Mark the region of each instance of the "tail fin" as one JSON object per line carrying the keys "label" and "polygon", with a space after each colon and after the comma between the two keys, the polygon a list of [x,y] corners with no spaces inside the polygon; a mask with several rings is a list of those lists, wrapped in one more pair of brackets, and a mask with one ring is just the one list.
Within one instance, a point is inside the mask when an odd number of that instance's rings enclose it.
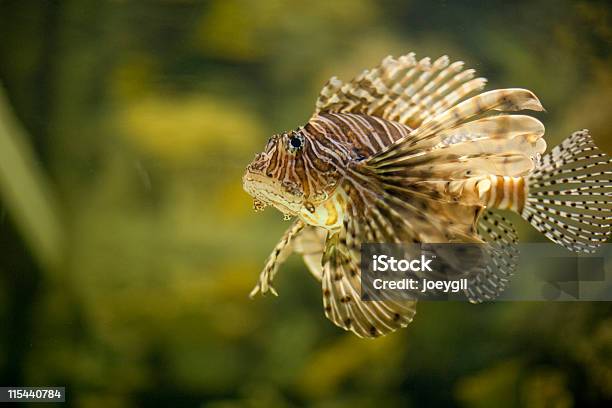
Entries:
{"label": "tail fin", "polygon": [[593,252],[598,246],[606,241],[611,233],[612,217],[612,159],[596,147],[587,129],[575,132],[549,153],[540,159],[535,171],[528,179],[529,193],[521,215],[539,231],[556,243],[576,252]]}

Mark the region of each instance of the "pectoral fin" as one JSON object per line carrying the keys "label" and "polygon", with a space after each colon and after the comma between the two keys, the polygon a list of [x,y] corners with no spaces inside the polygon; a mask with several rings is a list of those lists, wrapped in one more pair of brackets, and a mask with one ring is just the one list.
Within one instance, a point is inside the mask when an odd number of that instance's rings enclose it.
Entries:
{"label": "pectoral fin", "polygon": [[349,223],[349,228],[330,235],[327,239],[323,264],[322,288],[323,292],[323,303],[326,317],[338,326],[346,330],[350,330],[358,336],[370,338],[385,335],[401,327],[405,327],[411,322],[416,312],[416,301],[400,301],[390,300],[364,301],[361,297],[360,246],[359,233],[352,228]]}

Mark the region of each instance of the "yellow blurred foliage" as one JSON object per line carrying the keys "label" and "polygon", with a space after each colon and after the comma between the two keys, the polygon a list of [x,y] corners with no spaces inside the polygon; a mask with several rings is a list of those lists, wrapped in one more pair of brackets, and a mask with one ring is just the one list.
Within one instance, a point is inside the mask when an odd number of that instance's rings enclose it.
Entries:
{"label": "yellow blurred foliage", "polygon": [[[242,109],[231,103],[208,96],[180,96],[161,95],[154,97],[148,97],[141,100],[131,100],[118,115],[118,124],[125,136],[145,152],[153,155],[160,159],[177,163],[209,160],[211,156],[203,157],[203,153],[213,152],[238,154],[254,150],[259,137],[263,133],[259,122],[252,112]],[[219,161],[223,163],[223,158],[219,156]]]}
{"label": "yellow blurred foliage", "polygon": [[325,31],[330,31],[332,25],[336,29],[360,27],[375,19],[377,15],[375,3],[368,0],[314,0],[306,2],[288,2],[280,0],[273,0],[264,2],[245,0],[213,1],[208,11],[203,16],[195,35],[196,46],[207,53],[234,60],[254,60],[271,53],[276,48],[277,43],[292,37],[307,37],[315,33],[318,25]]}
{"label": "yellow blurred foliage", "polygon": [[515,406],[516,398],[516,389],[518,382],[518,377],[522,364],[517,360],[509,360],[497,364],[476,374],[462,378],[458,383],[455,390],[458,400],[463,402],[463,406],[475,408],[487,408],[493,406],[500,408],[510,408]]}
{"label": "yellow blurred foliage", "polygon": [[369,363],[378,365],[389,358],[399,360],[404,350],[399,343],[403,336],[396,334],[372,340],[364,340],[352,335],[341,336],[318,350],[313,352],[299,377],[298,383],[303,394],[312,398],[333,394],[345,380],[354,376],[356,372],[363,370]]}
{"label": "yellow blurred foliage", "polygon": [[593,70],[598,80],[591,83],[584,83],[580,93],[569,99],[567,101],[559,128],[560,134],[550,134],[553,132],[547,132],[550,136],[551,140],[559,141],[567,136],[571,132],[584,128],[588,128],[593,136],[598,146],[604,150],[607,154],[612,154],[612,130],[609,125],[610,119],[604,112],[603,107],[607,107],[612,106],[612,73],[609,68],[612,61],[610,61],[606,64],[594,63]]}
{"label": "yellow blurred foliage", "polygon": [[[238,222],[246,216],[250,216],[254,214],[252,199],[242,188],[241,184],[236,183],[234,184],[228,184],[222,187],[215,196],[214,205],[217,211],[216,212],[224,221],[229,222],[233,220]],[[279,212],[279,218],[283,217]],[[235,178],[239,179],[240,177]]]}
{"label": "yellow blurred foliage", "polygon": [[112,86],[111,91],[117,99],[128,98],[141,97],[150,93],[152,83],[157,71],[157,65],[156,60],[147,55],[141,54],[136,54],[126,58],[125,62],[118,66],[113,73],[111,84]]}
{"label": "yellow blurred foliage", "polygon": [[565,375],[557,370],[543,369],[537,369],[530,373],[522,388],[522,406],[529,408],[569,408],[573,406],[572,396],[567,389]]}
{"label": "yellow blurred foliage", "polygon": [[586,365],[589,369],[590,380],[599,387],[608,398],[612,398],[612,319],[608,319],[601,322],[595,329],[591,336],[579,339],[572,349],[575,359]]}

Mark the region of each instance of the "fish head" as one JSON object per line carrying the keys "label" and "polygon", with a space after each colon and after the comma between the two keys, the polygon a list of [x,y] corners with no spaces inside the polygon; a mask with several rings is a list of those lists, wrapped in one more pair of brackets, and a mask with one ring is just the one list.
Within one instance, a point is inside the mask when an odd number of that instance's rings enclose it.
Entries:
{"label": "fish head", "polygon": [[254,160],[249,164],[243,177],[243,189],[254,198],[254,207],[256,211],[261,210],[270,204],[288,217],[299,215],[305,206],[311,207],[317,205],[328,199],[339,184],[339,173],[336,166],[329,157],[321,157],[320,151],[313,147],[313,141],[310,135],[300,129],[292,131],[274,135],[269,139],[263,151],[255,156]]}

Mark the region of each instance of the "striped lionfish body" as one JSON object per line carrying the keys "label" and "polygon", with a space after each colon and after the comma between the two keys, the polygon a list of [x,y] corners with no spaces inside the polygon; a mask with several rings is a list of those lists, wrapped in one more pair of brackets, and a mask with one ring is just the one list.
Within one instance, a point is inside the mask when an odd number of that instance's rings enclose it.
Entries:
{"label": "striped lionfish body", "polygon": [[445,55],[432,63],[428,58],[417,61],[412,53],[397,59],[388,56],[380,65],[345,83],[333,77],[322,89],[313,116],[304,126],[271,137],[264,149],[247,168],[243,181],[245,190],[253,196],[256,211],[272,205],[294,221],[270,255],[253,293],[275,291],[271,284],[280,264],[292,251],[301,254],[310,271],[322,284],[325,315],[339,326],[362,337],[377,337],[407,325],[415,314],[416,301],[362,301],[360,297],[360,245],[365,242],[414,243],[439,243],[448,242],[489,243],[496,267],[471,277],[467,296],[473,303],[494,298],[502,291],[515,265],[517,233],[497,211],[506,209],[518,213],[551,240],[573,251],[591,252],[610,235],[612,182],[608,179],[612,171],[610,159],[595,146],[587,130],[576,132],[545,156],[544,125],[532,116],[512,112],[544,110],[534,93],[523,89],[505,89],[481,92],[486,82],[460,62],[451,63]]}

